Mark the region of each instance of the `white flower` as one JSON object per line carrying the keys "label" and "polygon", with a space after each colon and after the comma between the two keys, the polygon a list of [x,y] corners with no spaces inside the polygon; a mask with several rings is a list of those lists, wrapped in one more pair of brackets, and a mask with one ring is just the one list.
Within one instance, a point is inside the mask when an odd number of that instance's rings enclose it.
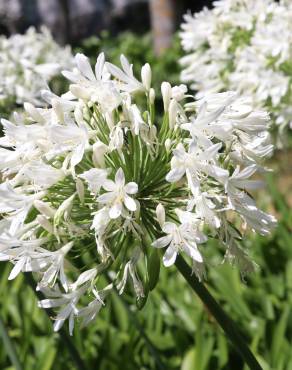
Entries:
{"label": "white flower", "polygon": [[174,155],[171,162],[172,169],[167,175],[166,179],[170,182],[176,182],[180,180],[185,173],[188,177],[192,179],[194,185],[200,183],[200,173],[209,175],[224,182],[228,176],[228,172],[220,167],[216,163],[216,155],[218,154],[218,150],[221,148],[221,144],[219,143],[211,146],[205,150],[202,150],[195,144],[190,147],[188,152],[186,152],[184,146],[180,143],[174,151],[173,150]]}
{"label": "white flower", "polygon": [[81,309],[78,310],[77,314],[78,318],[82,318],[83,319],[82,323],[82,327],[86,326],[92,321],[95,319],[100,310],[105,304],[103,300],[112,288],[112,285],[108,285],[106,288],[99,292],[97,292],[94,288],[93,293],[96,298],[92,301],[85,307]]}
{"label": "white flower", "polygon": [[239,1],[222,0],[214,2],[213,10],[204,9],[200,12],[193,15],[185,15],[180,35],[183,48],[187,53],[180,61],[183,68],[181,75],[181,81],[191,83],[191,88],[198,92],[197,97],[226,90],[235,90],[242,95],[251,97],[251,106],[258,108],[266,108],[273,112],[273,121],[283,127],[277,132],[281,142],[282,129],[290,123],[290,118],[279,119],[291,104],[289,89],[291,82],[291,72],[290,74],[292,52],[291,47],[292,15],[290,2],[283,1],[279,2],[262,0],[258,1],[237,0]]}
{"label": "white flower", "polygon": [[105,181],[102,187],[108,192],[97,197],[97,201],[103,204],[107,204],[110,208],[109,213],[110,218],[115,219],[121,216],[124,206],[130,211],[136,211],[137,207],[134,199],[129,196],[129,194],[136,194],[138,191],[138,185],[134,182],[130,182],[125,185],[125,179],[123,169],[119,168],[115,176],[115,181],[109,180]]}
{"label": "white flower", "polygon": [[[7,38],[1,34],[0,45],[0,69],[1,73],[0,90],[0,99],[8,105],[16,106],[16,104],[21,104],[25,102],[28,102],[38,106],[46,105],[41,96],[41,90],[47,88],[47,82],[49,82],[60,72],[62,68],[71,68],[73,64],[73,58],[69,47],[60,47],[53,39],[48,29],[44,27],[39,31],[32,27],[27,30],[25,34],[15,34]],[[30,111],[36,120],[37,117],[42,120],[36,109],[33,109],[32,106],[26,103],[25,109]]]}
{"label": "white flower", "polygon": [[160,238],[151,244],[156,248],[162,248],[167,247],[166,251],[163,258],[163,262],[166,267],[173,265],[175,263],[176,257],[179,252],[184,251],[188,255],[194,260],[202,264],[203,259],[196,245],[207,240],[199,233],[197,236],[193,229],[191,234],[190,232],[188,224],[184,224],[178,225],[172,222],[165,222],[161,230],[168,235]]}
{"label": "white flower", "polygon": [[173,99],[174,99],[179,102],[180,101],[184,99],[187,92],[187,86],[183,84],[180,84],[182,85],[172,87],[172,92],[171,94]]}
{"label": "white flower", "polygon": [[68,121],[68,126],[61,125],[57,125],[53,126],[50,131],[51,139],[55,146],[52,152],[53,152],[57,149],[59,153],[66,152],[68,153],[70,160],[72,170],[82,159],[86,148],[89,147],[89,135],[88,128],[83,124],[79,126]]}
{"label": "white flower", "polygon": [[30,182],[34,184],[37,190],[44,189],[48,188],[64,178],[65,174],[62,169],[58,169],[39,161],[31,161],[28,165],[23,167],[13,179],[13,186],[20,185],[24,183]]}
{"label": "white flower", "polygon": [[64,262],[65,256],[73,246],[73,242],[70,242],[54,252],[43,254],[48,261],[49,267],[44,273],[42,278],[39,284],[38,283],[39,287],[45,287],[49,286],[54,285],[59,274],[61,284],[66,292],[68,291],[68,283],[67,278],[65,274],[64,267]]}
{"label": "white flower", "polygon": [[[119,68],[112,64],[107,62],[106,66],[108,70],[111,74],[113,76],[118,80],[118,86],[120,90],[128,92],[144,91],[146,89],[145,88],[142,83],[137,80],[134,76],[133,71],[133,66],[129,64],[128,60],[127,59],[124,55],[121,55],[120,59],[122,68],[123,70],[119,69]],[[144,65],[143,75],[143,79],[145,70],[146,67]],[[148,75],[147,79],[149,80],[149,69],[148,71]],[[149,81],[148,80],[147,83],[147,87],[149,83]],[[146,84],[146,79],[145,82]]]}
{"label": "white flower", "polygon": [[99,193],[100,189],[104,184],[108,175],[108,171],[104,169],[101,169],[93,168],[89,170],[78,176],[84,179],[88,183],[88,187],[91,193],[95,194],[95,195]]}
{"label": "white flower", "polygon": [[121,97],[113,82],[108,80],[109,75],[105,68],[104,61],[104,54],[102,53],[98,56],[95,68],[95,74],[93,72],[88,59],[85,55],[78,53],[75,58],[78,70],[74,73],[67,71],[63,71],[63,75],[75,83],[70,86],[71,93],[78,98],[84,100],[90,100],[99,103],[101,108],[104,113],[111,112],[118,107],[121,101]]}

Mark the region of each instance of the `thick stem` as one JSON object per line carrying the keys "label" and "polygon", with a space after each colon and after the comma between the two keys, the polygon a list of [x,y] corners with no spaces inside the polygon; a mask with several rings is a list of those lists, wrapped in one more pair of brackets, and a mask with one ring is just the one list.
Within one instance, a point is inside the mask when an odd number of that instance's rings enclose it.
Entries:
{"label": "thick stem", "polygon": [[237,351],[238,351],[242,358],[250,368],[252,370],[263,370],[262,368],[248,347],[232,319],[229,317],[227,315],[209,292],[206,287],[202,284],[192,272],[191,268],[183,258],[182,256],[178,256],[175,264],[179,271],[191,287],[200,298],[210,312],[214,317],[225,332],[227,336]]}

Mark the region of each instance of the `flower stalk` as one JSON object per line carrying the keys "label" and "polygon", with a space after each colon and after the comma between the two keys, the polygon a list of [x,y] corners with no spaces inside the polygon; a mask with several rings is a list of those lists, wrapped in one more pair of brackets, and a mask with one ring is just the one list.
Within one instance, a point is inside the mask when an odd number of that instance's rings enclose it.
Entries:
{"label": "flower stalk", "polygon": [[202,282],[193,274],[191,268],[182,256],[177,256],[175,264],[178,270],[182,275],[194,292],[196,293],[224,331],[230,341],[236,350],[251,370],[262,370],[262,368],[251,351],[248,347],[245,341],[234,322],[223,310],[210,293]]}

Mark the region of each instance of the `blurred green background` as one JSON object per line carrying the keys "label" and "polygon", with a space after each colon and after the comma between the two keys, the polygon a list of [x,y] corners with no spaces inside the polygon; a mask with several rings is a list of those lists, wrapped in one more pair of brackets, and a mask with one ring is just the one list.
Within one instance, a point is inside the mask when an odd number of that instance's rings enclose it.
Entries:
{"label": "blurred green background", "polygon": [[[197,370],[246,370],[240,358],[210,314],[176,270],[162,268],[158,285],[149,298],[145,307],[139,312],[130,299],[116,295],[111,296],[95,322],[87,328],[74,331],[70,347],[66,328],[59,333],[53,333],[51,320],[45,311],[37,308],[37,298],[22,274],[12,282],[6,281],[12,265],[1,263],[0,268],[0,287],[1,297],[0,316],[2,320],[0,327],[1,337],[9,337],[4,345],[0,345],[0,370],[14,370],[7,351],[13,347],[23,370],[64,370],[68,369],[131,370],[158,369]],[[260,205],[277,216],[279,224],[271,236],[265,237],[250,235],[244,240],[245,247],[259,267],[255,273],[243,279],[235,267],[220,264],[223,255],[215,243],[209,242],[206,248],[212,262],[208,269],[206,285],[222,306],[236,322],[264,370],[292,370],[292,206],[291,148],[275,154],[269,164],[275,171],[267,175],[267,189],[257,194]],[[150,35],[138,36],[128,32],[111,39],[107,33],[103,33],[100,38],[93,37],[85,41],[75,49],[91,57],[93,64],[98,52],[104,51],[109,61],[119,64],[119,54],[124,53],[130,61],[135,61],[136,72],[147,61],[151,64],[153,72],[153,84],[158,92],[162,81],[166,79],[174,84],[179,83],[179,67],[177,63],[181,53],[178,40],[174,39],[174,46],[161,57],[157,57],[153,54]],[[77,351],[84,362],[83,366],[74,359],[73,348]]]}

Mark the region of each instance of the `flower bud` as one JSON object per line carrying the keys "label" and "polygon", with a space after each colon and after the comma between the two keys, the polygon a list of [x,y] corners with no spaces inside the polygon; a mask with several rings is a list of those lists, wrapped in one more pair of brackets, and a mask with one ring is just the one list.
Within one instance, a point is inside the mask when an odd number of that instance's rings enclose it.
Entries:
{"label": "flower bud", "polygon": [[65,221],[67,221],[69,217],[71,210],[73,206],[73,202],[76,194],[74,192],[74,194],[61,203],[61,204],[56,212],[54,216],[54,224],[57,225],[61,221],[62,217],[63,217]]}
{"label": "flower bud", "polygon": [[155,101],[155,91],[152,87],[149,92],[149,96],[150,104],[153,105]]}
{"label": "flower bud", "polygon": [[43,215],[49,217],[54,217],[56,210],[54,209],[45,202],[40,200],[35,200],[34,203],[34,207]]}
{"label": "flower bud", "polygon": [[156,208],[156,213],[157,219],[161,227],[164,225],[165,221],[165,210],[162,204],[159,203],[157,207]]}
{"label": "flower bud", "polygon": [[171,97],[172,91],[171,92],[171,87],[170,83],[166,82],[163,82],[161,85],[161,90],[163,101],[164,107],[164,111],[167,112],[168,110]]}
{"label": "flower bud", "polygon": [[169,138],[165,140],[165,147],[167,151],[169,151],[171,147],[172,143],[171,138],[170,140]]}
{"label": "flower bud", "polygon": [[107,151],[108,151],[108,147],[103,143],[101,142],[97,142],[92,146],[93,150],[92,159],[95,167],[100,168],[104,168],[105,166],[105,161],[104,156]]}
{"label": "flower bud", "polygon": [[142,67],[141,72],[141,77],[143,85],[148,92],[151,86],[151,68],[149,64],[147,63]]}
{"label": "flower bud", "polygon": [[26,102],[25,104],[24,102],[24,108],[25,110],[36,122],[43,123],[45,122],[44,118],[34,106],[30,103]]}
{"label": "flower bud", "polygon": [[46,217],[42,215],[38,215],[36,218],[36,220],[40,226],[42,226],[47,232],[52,233],[54,232],[53,226]]}
{"label": "flower bud", "polygon": [[83,204],[84,202],[84,195],[85,191],[84,189],[84,185],[81,179],[77,178],[76,179],[76,190],[81,203]]}

